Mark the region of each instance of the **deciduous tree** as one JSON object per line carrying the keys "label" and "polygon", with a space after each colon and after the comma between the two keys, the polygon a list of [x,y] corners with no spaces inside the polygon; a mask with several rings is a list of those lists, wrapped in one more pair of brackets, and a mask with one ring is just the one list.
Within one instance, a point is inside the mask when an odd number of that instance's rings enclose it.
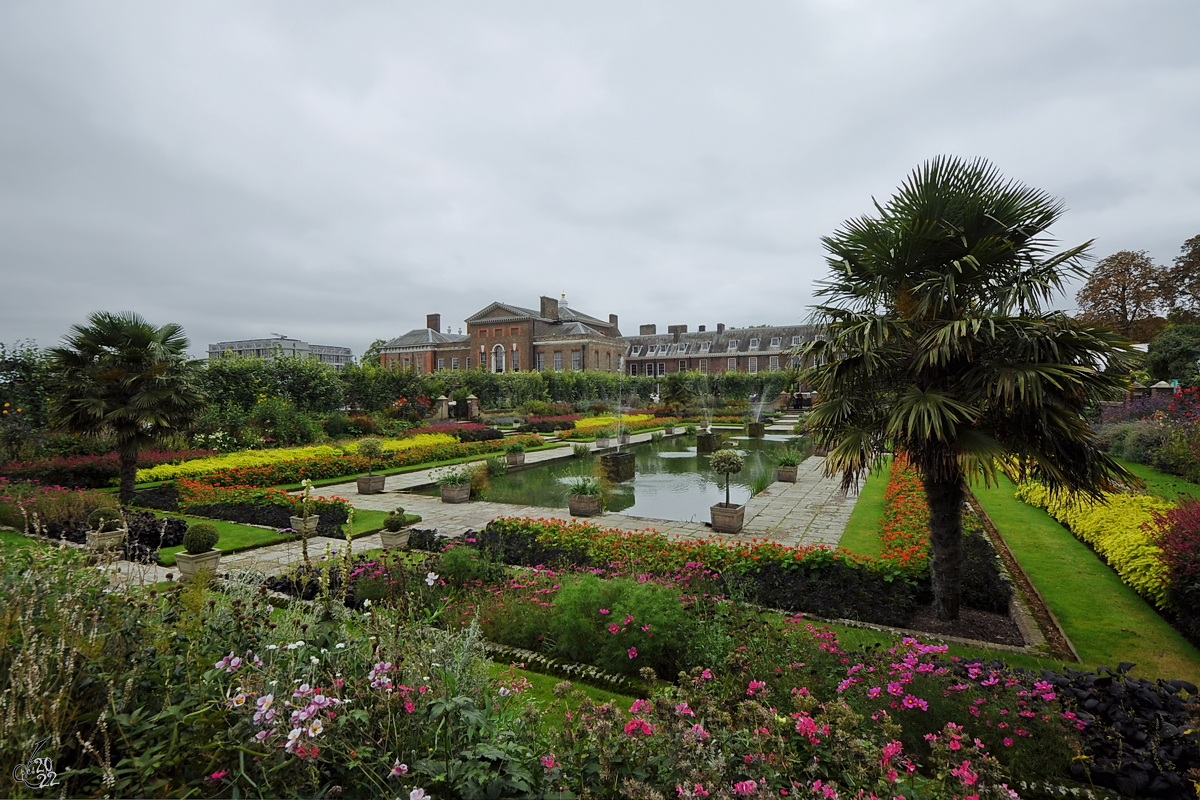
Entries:
{"label": "deciduous tree", "polygon": [[1144,251],[1120,251],[1098,262],[1084,285],[1076,294],[1081,320],[1107,326],[1127,337],[1140,341],[1146,341],[1161,329],[1161,324],[1157,326],[1147,323],[1161,310],[1165,311],[1169,304],[1168,275],[1158,268]]}
{"label": "deciduous tree", "polygon": [[1170,273],[1170,285],[1173,291],[1173,306],[1195,314],[1200,314],[1200,234],[1187,240],[1181,248],[1181,252],[1174,260]]}

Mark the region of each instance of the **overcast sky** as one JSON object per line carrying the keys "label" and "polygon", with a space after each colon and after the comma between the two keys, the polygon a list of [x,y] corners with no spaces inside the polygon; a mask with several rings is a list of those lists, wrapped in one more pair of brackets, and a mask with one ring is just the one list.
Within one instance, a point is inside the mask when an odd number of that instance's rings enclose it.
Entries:
{"label": "overcast sky", "polygon": [[355,350],[420,326],[435,311],[452,327],[495,300],[536,308],[539,296],[565,294],[572,307],[601,318],[616,312],[626,334],[641,324],[780,325],[803,321],[826,268],[819,238],[888,196],[915,166],[939,154],[989,158],[1004,174],[1059,196],[1069,209],[1053,233],[1067,245],[1095,238],[1094,256],[1141,248],[1165,265],[1200,228],[1200,5],[1196,0],[868,0],[607,2],[63,2],[10,0],[0,13],[0,343],[30,338],[50,347],[94,310],[136,310],[155,324],[183,324],[197,356],[214,342],[279,334]]}

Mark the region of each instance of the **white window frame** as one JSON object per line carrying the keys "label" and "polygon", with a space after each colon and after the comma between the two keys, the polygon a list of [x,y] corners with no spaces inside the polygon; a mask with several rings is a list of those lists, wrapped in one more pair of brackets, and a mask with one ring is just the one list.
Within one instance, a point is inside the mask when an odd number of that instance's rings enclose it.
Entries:
{"label": "white window frame", "polygon": [[682,354],[687,352],[688,348],[688,343],[679,343],[676,347],[676,353]]}
{"label": "white window frame", "polygon": [[698,364],[699,372],[706,374],[708,373],[708,359],[700,359]]}
{"label": "white window frame", "polygon": [[437,358],[437,370],[441,371],[445,369],[445,358]]}
{"label": "white window frame", "polygon": [[755,375],[758,371],[757,363],[759,359],[755,356],[748,357],[748,372]]}
{"label": "white window frame", "polygon": [[712,342],[707,341],[700,344],[700,352],[705,353],[710,352],[711,348]]}
{"label": "white window frame", "polygon": [[571,350],[571,367],[572,371],[580,371],[583,367],[583,356],[581,350]]}
{"label": "white window frame", "polygon": [[630,376],[635,377],[638,375],[638,364],[635,362],[631,362],[629,365],[629,372]]}
{"label": "white window frame", "polygon": [[791,344],[794,346],[801,344],[801,337],[797,335],[798,336],[792,336],[791,340]]}
{"label": "white window frame", "polygon": [[782,346],[782,337],[772,337],[770,341],[770,348],[778,348]]}
{"label": "white window frame", "polygon": [[737,357],[732,357],[727,359],[727,364],[726,371],[737,371]]}
{"label": "white window frame", "polygon": [[749,341],[749,350],[759,350],[760,339],[758,338],[751,338]]}
{"label": "white window frame", "polygon": [[658,365],[658,373],[657,371],[658,376],[664,376],[667,374],[666,369],[666,362],[659,362]]}
{"label": "white window frame", "polygon": [[636,357],[640,355],[642,347],[640,346],[632,346],[630,350],[630,357]]}
{"label": "white window frame", "polygon": [[780,360],[779,356],[769,356],[769,371],[776,372],[780,370]]}
{"label": "white window frame", "polygon": [[553,357],[554,371],[562,371],[563,365],[562,351],[554,351]]}
{"label": "white window frame", "polygon": [[535,358],[536,368],[539,373],[545,371],[545,354],[542,352],[538,352]]}
{"label": "white window frame", "polygon": [[451,370],[459,370],[460,366],[460,359],[456,357],[452,357],[451,362]]}
{"label": "white window frame", "polygon": [[730,340],[727,348],[727,352],[737,352],[739,344],[739,340]]}
{"label": "white window frame", "polygon": [[678,360],[677,371],[682,372],[687,371],[687,359],[682,359]]}

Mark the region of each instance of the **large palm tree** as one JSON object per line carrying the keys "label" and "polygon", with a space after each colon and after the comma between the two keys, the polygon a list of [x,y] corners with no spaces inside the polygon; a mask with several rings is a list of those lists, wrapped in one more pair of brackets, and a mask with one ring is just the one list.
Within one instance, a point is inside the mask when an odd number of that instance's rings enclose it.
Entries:
{"label": "large palm tree", "polygon": [[1062,204],[1045,193],[1005,179],[987,162],[940,157],[918,168],[875,215],[849,220],[824,241],[831,273],[816,293],[827,300],[816,309],[825,335],[802,350],[812,366],[805,377],[823,398],[808,419],[817,445],[828,448],[826,474],[841,474],[848,489],[888,451],[902,449],[919,469],[930,509],[931,568],[936,610],[942,619],[958,618],[962,569],[962,513],[968,480],[992,480],[1001,466],[1015,476],[1042,479],[1054,490],[1079,490],[1094,496],[1134,477],[1097,449],[1082,412],[1090,403],[1119,396],[1124,384],[1122,373],[1130,351],[1124,340],[1107,329],[1083,324],[1042,306],[1062,291],[1066,278],[1082,275],[1087,244],[1058,252],[1045,232],[1062,214]]}
{"label": "large palm tree", "polygon": [[201,408],[202,398],[195,385],[196,365],[186,358],[187,339],[179,325],[172,323],[156,328],[134,312],[91,314],[87,326],[74,326],[61,347],[50,349],[54,389],[51,399],[51,419],[58,429],[84,435],[114,438],[119,452],[120,500],[127,504],[133,497],[139,449],[188,428]]}

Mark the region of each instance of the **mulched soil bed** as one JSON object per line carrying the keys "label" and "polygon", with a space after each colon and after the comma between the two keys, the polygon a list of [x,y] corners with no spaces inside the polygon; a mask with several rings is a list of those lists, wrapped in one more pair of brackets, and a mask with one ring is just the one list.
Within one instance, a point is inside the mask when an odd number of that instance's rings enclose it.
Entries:
{"label": "mulched soil bed", "polygon": [[912,630],[929,633],[935,636],[951,636],[992,643],[1023,647],[1025,642],[1016,623],[1006,615],[962,607],[958,620],[946,621],[939,619],[932,605],[917,606],[917,608],[904,627]]}

